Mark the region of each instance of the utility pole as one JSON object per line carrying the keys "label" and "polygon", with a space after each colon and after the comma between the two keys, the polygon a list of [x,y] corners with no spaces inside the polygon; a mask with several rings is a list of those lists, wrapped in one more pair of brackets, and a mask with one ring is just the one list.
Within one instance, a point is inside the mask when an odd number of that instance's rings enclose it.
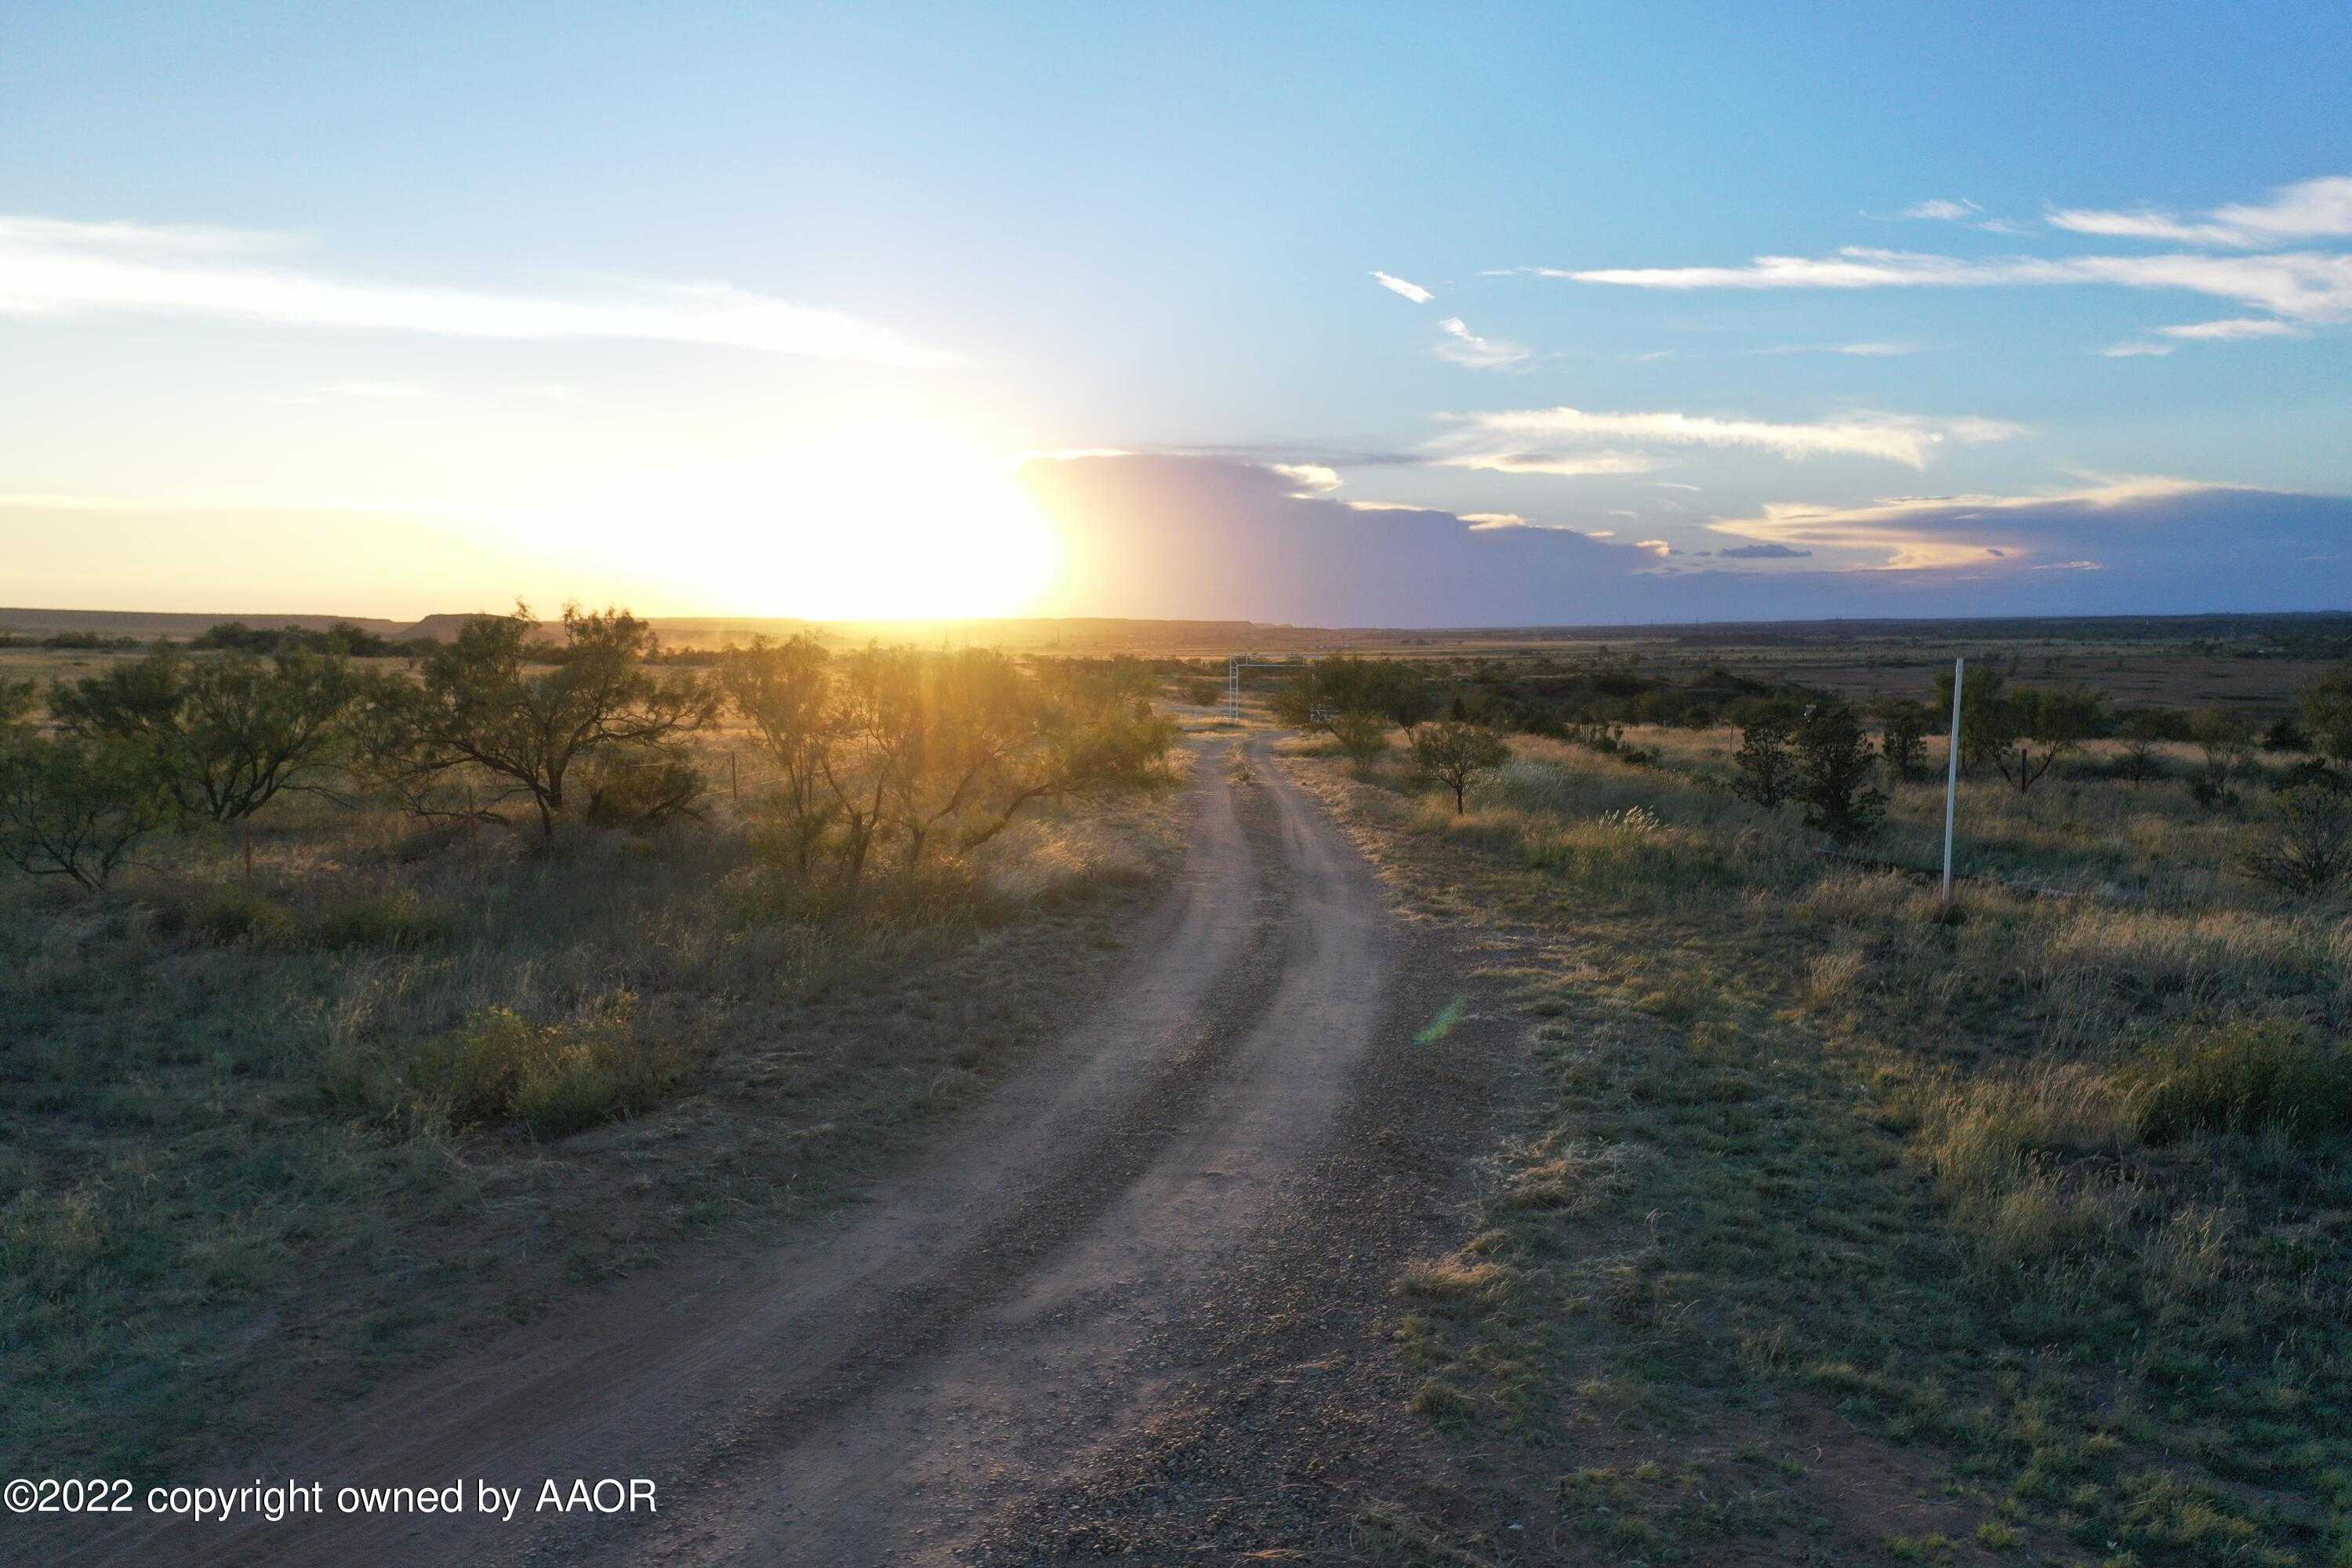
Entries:
{"label": "utility pole", "polygon": [[1948,760],[1947,809],[1944,834],[1942,894],[1944,910],[1950,910],[1953,894],[1953,846],[1958,777],[1960,753],[1961,696],[1965,658],[1956,658],[1953,679],[1953,696]]}

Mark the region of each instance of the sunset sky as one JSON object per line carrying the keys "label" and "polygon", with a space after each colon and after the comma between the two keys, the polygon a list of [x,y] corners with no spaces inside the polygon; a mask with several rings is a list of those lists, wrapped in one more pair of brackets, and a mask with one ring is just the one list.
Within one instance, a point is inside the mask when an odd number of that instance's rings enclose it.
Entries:
{"label": "sunset sky", "polygon": [[2352,607],[2352,47],[2341,0],[2306,5],[1393,6],[71,5],[31,0],[0,17],[0,605],[399,616],[579,596],[667,615],[1110,614],[1406,625],[1871,615]]}

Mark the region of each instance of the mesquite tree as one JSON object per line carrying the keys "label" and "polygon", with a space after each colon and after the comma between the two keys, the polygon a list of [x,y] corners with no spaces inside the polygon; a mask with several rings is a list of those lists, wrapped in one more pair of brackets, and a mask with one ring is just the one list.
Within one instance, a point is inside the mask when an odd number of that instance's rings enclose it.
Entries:
{"label": "mesquite tree", "polygon": [[[2101,698],[2083,689],[2042,691],[2020,688],[1990,701],[1984,721],[1990,726],[1993,759],[2003,776],[2022,795],[2049,770],[2058,758],[2097,731],[2102,717]],[[1963,735],[1965,743],[1969,718],[1965,694],[1963,700]]]}
{"label": "mesquite tree", "polygon": [[825,794],[825,763],[840,737],[835,723],[831,655],[814,638],[803,635],[780,644],[760,637],[748,648],[730,651],[720,663],[719,681],[731,710],[752,729],[779,770],[778,798],[796,869],[805,876],[835,811]]}
{"label": "mesquite tree", "polygon": [[1422,774],[1448,787],[1455,800],[1457,816],[1466,811],[1466,790],[1476,778],[1509,761],[1508,745],[1488,727],[1455,718],[1423,725],[1413,737],[1413,752]]}
{"label": "mesquite tree", "polygon": [[651,627],[625,610],[587,613],[568,605],[563,613],[564,642],[552,647],[533,646],[539,623],[520,605],[511,616],[470,619],[454,641],[425,658],[416,686],[388,686],[373,694],[371,732],[379,765],[394,783],[416,784],[471,766],[502,783],[492,800],[528,797],[549,836],[566,802],[566,782],[574,763],[592,753],[625,752],[656,766],[677,761],[686,737],[707,723],[719,701],[715,688],[690,676],[658,679],[646,668],[658,643]]}
{"label": "mesquite tree", "polygon": [[2313,751],[2338,765],[2352,765],[2352,663],[2315,681],[2302,695],[2303,729],[2307,732]]}
{"label": "mesquite tree", "polygon": [[176,813],[153,749],[139,742],[110,736],[40,735],[30,726],[33,689],[28,683],[0,682],[0,858],[32,876],[63,875],[91,891],[100,889],[142,839],[166,825]]}
{"label": "mesquite tree", "polygon": [[896,842],[907,870],[918,869],[936,843],[970,850],[999,835],[1037,800],[1136,786],[1160,775],[1177,731],[1118,666],[1091,673],[1050,665],[1042,675],[992,649],[938,652],[871,647],[845,657],[831,723],[839,743],[821,757],[821,773],[832,799],[842,869],[855,890],[877,842]]}
{"label": "mesquite tree", "polygon": [[312,788],[339,753],[341,721],[365,685],[341,658],[293,650],[265,659],[242,651],[195,659],[165,647],[141,659],[56,689],[50,701],[59,729],[89,742],[113,742],[150,755],[178,806],[189,815],[228,823],[254,814],[282,791]]}

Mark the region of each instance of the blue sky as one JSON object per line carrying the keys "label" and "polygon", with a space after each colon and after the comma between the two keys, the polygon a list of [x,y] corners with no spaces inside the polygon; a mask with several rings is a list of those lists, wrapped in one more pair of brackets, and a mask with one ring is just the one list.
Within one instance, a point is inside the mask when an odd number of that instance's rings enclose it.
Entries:
{"label": "blue sky", "polygon": [[[2352,603],[2352,37],[2340,6],[1464,7],[68,6],[33,4],[0,15],[0,603],[408,614],[530,596],[627,596],[656,613],[950,613],[1026,608],[1412,619],[1412,595],[1285,596],[1222,522],[1246,494],[1257,532],[1313,531],[1366,506],[1416,508],[1436,555],[1475,577],[1498,528],[1541,525],[1539,592],[1448,598],[1443,618],[1623,619],[1846,603],[2152,610]],[[1141,592],[1126,534],[1150,526],[1216,536],[1232,566],[1179,603]],[[1192,521],[1054,463],[1135,468],[1227,510]],[[2149,506],[2179,552],[2139,549]]]}

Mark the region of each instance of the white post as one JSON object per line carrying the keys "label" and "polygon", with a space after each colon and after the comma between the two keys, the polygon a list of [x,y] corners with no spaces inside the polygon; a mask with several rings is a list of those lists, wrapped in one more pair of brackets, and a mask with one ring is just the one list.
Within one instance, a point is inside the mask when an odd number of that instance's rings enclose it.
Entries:
{"label": "white post", "polygon": [[1942,895],[1945,907],[1948,909],[1952,900],[1953,867],[1953,843],[1958,775],[1960,752],[1961,692],[1964,675],[1964,658],[1956,658],[1948,768],[1947,807],[1944,837]]}

